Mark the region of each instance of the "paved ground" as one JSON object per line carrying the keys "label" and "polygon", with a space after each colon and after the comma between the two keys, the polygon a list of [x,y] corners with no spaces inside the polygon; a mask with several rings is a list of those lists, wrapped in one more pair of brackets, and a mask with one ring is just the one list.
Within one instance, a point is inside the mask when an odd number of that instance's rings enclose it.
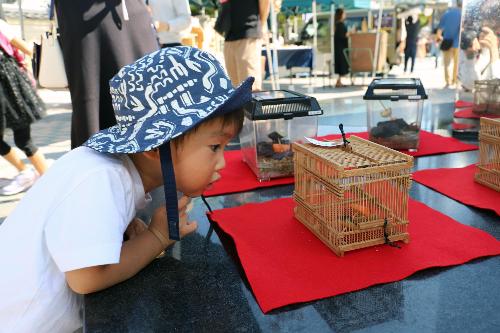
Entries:
{"label": "paved ground", "polygon": [[[35,141],[47,158],[56,159],[70,149],[70,139],[71,102],[68,90],[55,90],[40,89],[39,93],[48,106],[47,116],[32,126],[32,133]],[[344,99],[346,103],[340,103],[341,107],[328,111],[328,116],[343,113],[353,112],[349,107],[353,102],[359,104],[366,88],[363,84],[362,78],[356,78],[356,86],[349,86],[345,88],[335,89],[329,85],[335,82],[326,78],[318,77],[311,80],[307,78],[293,78],[293,89],[315,96],[319,101],[326,102],[337,99]],[[430,100],[434,103],[441,103],[453,101],[455,91],[451,90],[437,89],[445,84],[441,73],[442,68],[438,69],[440,73],[436,74],[433,63],[433,59],[419,59],[416,66],[416,73],[422,80],[430,95]],[[12,196],[0,196],[0,223],[12,210],[23,195],[19,194]],[[4,160],[0,158],[0,178],[6,178],[13,177],[17,171]],[[280,80],[282,90],[289,88],[290,78],[284,78]],[[11,132],[7,130],[5,136],[6,141],[13,145]],[[390,73],[396,76],[402,76],[400,68],[396,68]],[[266,80],[264,88],[270,90],[270,83]],[[369,83],[371,79],[366,79],[364,83]],[[346,78],[345,85],[350,82]]]}

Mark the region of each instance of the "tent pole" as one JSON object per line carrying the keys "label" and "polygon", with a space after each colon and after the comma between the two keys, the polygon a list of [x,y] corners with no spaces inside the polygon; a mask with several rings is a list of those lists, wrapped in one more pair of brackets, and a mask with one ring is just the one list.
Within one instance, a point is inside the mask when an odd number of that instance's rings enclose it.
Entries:
{"label": "tent pole", "polygon": [[20,20],[21,32],[21,36],[24,41],[25,38],[25,34],[24,21],[24,17],[22,7],[22,0],[18,0],[18,8]]}
{"label": "tent pole", "polygon": [[[335,6],[333,2],[332,1],[330,8],[330,41],[331,45],[330,48],[331,56],[330,61],[331,61],[330,65],[329,74],[329,81],[330,79],[331,80],[334,74],[335,57],[334,56],[335,49],[334,48],[334,35],[335,31],[334,29],[335,25],[334,18]],[[329,86],[331,84],[330,80]]]}
{"label": "tent pole", "polygon": [[379,51],[380,37],[382,21],[383,8],[384,4],[384,0],[379,0],[379,9],[377,25],[376,38],[375,44],[374,57],[372,67],[372,78],[374,78],[377,70],[377,66],[379,61]]}
{"label": "tent pole", "polygon": [[272,49],[273,53],[272,60],[272,65],[273,77],[275,81],[275,89],[279,90],[280,88],[279,78],[278,65],[278,52],[276,44],[277,44],[277,19],[275,11],[274,1],[270,1],[270,11],[271,21],[272,43]]}
{"label": "tent pole", "polygon": [[308,93],[312,93],[313,91],[312,83],[312,79],[315,75],[316,62],[317,48],[317,31],[318,27],[317,22],[317,15],[316,0],[312,0],[312,5],[313,25],[314,29],[313,42],[313,69],[311,74],[310,75],[310,83],[308,89]]}
{"label": "tent pole", "polygon": [[[265,37],[264,35],[263,41],[266,53],[266,57],[267,65],[269,73],[269,78],[270,76],[272,90],[276,90],[276,84],[274,74],[273,63],[271,51],[269,43],[269,38],[267,34]],[[273,7],[271,3],[270,4],[271,8]],[[265,23],[267,27],[267,22],[265,22]]]}

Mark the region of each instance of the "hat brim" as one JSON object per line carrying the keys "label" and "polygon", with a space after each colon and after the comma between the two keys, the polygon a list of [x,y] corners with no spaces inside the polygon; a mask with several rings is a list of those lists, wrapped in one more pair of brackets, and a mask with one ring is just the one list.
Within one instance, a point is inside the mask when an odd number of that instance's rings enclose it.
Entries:
{"label": "hat brim", "polygon": [[214,109],[202,118],[194,117],[195,119],[190,118],[191,122],[187,122],[183,124],[179,124],[179,116],[173,112],[169,112],[162,114],[158,112],[154,115],[140,122],[126,126],[118,124],[100,131],[89,138],[83,145],[98,151],[109,153],[135,153],[152,150],[166,142],[185,133],[194,127],[210,118],[224,114],[239,109],[252,99],[252,86],[254,81],[254,77],[248,77],[228,96],[224,96],[225,100],[217,104],[219,96],[214,96],[213,101],[215,101],[213,105]]}

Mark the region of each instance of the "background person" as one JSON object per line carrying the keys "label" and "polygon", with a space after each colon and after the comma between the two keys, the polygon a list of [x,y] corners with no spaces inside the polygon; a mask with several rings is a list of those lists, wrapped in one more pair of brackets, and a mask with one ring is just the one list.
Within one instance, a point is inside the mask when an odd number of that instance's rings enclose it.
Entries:
{"label": "background person", "polygon": [[337,8],[335,12],[334,21],[335,21],[334,42],[334,53],[335,69],[335,73],[338,74],[338,78],[335,87],[344,87],[341,80],[342,76],[343,76],[349,73],[349,66],[346,58],[344,54],[344,50],[348,48],[348,39],[349,33],[344,23],[346,16],[345,10],[341,8]]}
{"label": "background person", "polygon": [[[461,16],[461,1],[457,1],[457,7],[449,8],[443,15],[440,20],[436,36],[437,41],[441,43],[441,49],[443,54],[444,72],[446,87],[452,86],[457,84],[458,64],[458,52],[460,32]],[[453,61],[453,71],[451,76],[450,74],[450,65]]]}
{"label": "background person", "polygon": [[418,19],[414,19],[411,15],[405,20],[406,36],[406,40],[404,52],[405,58],[404,68],[404,72],[407,72],[408,61],[411,60],[410,73],[413,73],[417,49],[418,36],[420,29],[420,25]]}
{"label": "background person", "polygon": [[191,12],[188,0],[149,0],[149,5],[154,22],[155,27],[157,31],[160,44],[162,48],[165,47],[180,46],[181,44],[182,35],[191,31]]}
{"label": "background person", "polygon": [[474,81],[488,79],[500,79],[500,65],[498,43],[498,39],[492,29],[488,27],[482,27],[479,33],[474,30],[466,30],[462,33],[460,46],[462,54],[460,58],[461,61],[459,75],[461,86],[467,91],[472,91],[474,87]]}
{"label": "background person", "polygon": [[72,102],[71,143],[71,148],[77,147],[84,143],[92,134],[116,124],[109,88],[109,81],[118,71],[122,66],[130,64],[142,56],[159,48],[150,15],[143,0],[117,0],[113,1],[91,0],[55,0],[58,21],[61,38],[61,44]]}
{"label": "background person", "polygon": [[[40,118],[45,111],[45,105],[37,94],[32,81],[27,72],[23,53],[31,57],[33,52],[31,46],[16,35],[12,28],[4,21],[0,19],[0,155],[18,170],[18,174],[0,189],[0,195],[10,195],[22,192],[31,187],[38,177],[46,171],[47,163],[44,156],[34,144],[31,137],[31,124]],[[27,166],[21,159],[17,152],[10,147],[3,139],[5,128],[9,128],[13,130],[14,141],[17,147],[23,151],[34,167]]]}
{"label": "background person", "polygon": [[225,35],[224,50],[224,57],[226,68],[234,86],[249,76],[253,76],[255,79],[253,86],[253,90],[262,90],[262,68],[261,64],[262,42],[262,37],[267,38],[267,20],[269,13],[270,0],[229,0],[230,9],[229,12],[229,28]]}

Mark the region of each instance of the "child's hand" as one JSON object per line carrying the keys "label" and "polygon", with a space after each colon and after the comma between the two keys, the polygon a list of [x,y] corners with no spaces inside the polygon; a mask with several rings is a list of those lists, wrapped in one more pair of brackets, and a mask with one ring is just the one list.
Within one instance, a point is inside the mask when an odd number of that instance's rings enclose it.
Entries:
{"label": "child's hand", "polygon": [[130,224],[128,226],[125,232],[125,234],[128,240],[130,240],[134,238],[140,234],[148,228],[146,224],[142,220],[138,218],[134,218]]}
{"label": "child's hand", "polygon": [[[197,229],[197,221],[188,221],[187,213],[189,210],[191,205],[190,204],[191,199],[183,195],[178,201],[179,217],[179,230],[181,238],[193,232]],[[166,210],[165,206],[157,208],[154,213],[149,226],[149,229],[153,229],[157,232],[159,232],[168,240],[168,244],[164,244],[166,248],[175,242],[175,241],[169,239],[168,230],[167,220],[166,215]]]}
{"label": "child's hand", "polygon": [[495,61],[499,58],[498,51],[498,40],[494,32],[488,27],[483,27],[479,35],[479,44],[483,47],[485,47],[489,49],[490,53],[490,62],[494,62]]}

